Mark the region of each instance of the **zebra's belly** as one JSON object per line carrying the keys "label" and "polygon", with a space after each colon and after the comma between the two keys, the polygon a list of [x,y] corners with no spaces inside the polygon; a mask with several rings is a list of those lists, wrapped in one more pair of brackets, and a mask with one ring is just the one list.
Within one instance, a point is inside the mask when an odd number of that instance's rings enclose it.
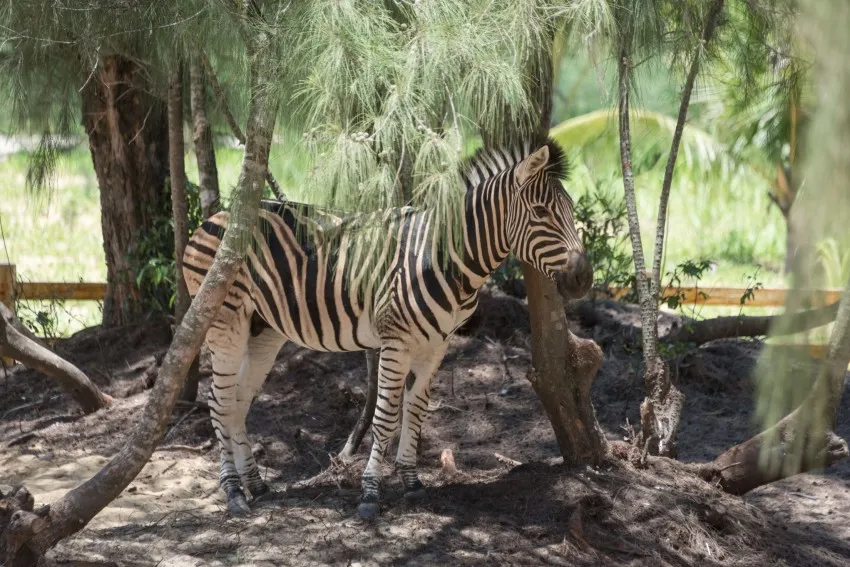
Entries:
{"label": "zebra's belly", "polygon": [[342,313],[341,317],[332,312],[329,316],[326,306],[310,305],[299,306],[298,312],[294,315],[289,312],[276,312],[264,305],[255,305],[256,310],[266,323],[279,332],[290,341],[302,347],[314,350],[328,352],[347,352],[377,348],[381,346],[381,340],[376,331],[368,313]]}
{"label": "zebra's belly", "polygon": [[452,334],[470,318],[477,305],[477,295],[468,303],[457,305],[450,311],[438,311],[429,313],[427,317],[420,313],[414,315],[407,313],[402,315],[392,308],[380,310],[377,315],[368,307],[360,309],[336,309],[324,302],[320,305],[294,304],[290,310],[276,311],[260,301],[255,302],[255,308],[264,321],[288,339],[299,346],[313,350],[329,352],[346,352],[378,348],[389,342],[403,345],[411,352],[430,350],[445,342]]}

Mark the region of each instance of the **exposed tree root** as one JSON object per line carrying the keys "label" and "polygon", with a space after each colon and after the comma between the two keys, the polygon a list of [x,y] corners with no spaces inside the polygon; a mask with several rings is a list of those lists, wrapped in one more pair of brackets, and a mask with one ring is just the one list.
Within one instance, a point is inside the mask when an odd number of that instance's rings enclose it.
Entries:
{"label": "exposed tree root", "polygon": [[0,355],[18,360],[28,367],[38,371],[53,379],[60,387],[70,394],[86,413],[91,413],[107,406],[111,401],[110,397],[102,393],[94,383],[78,368],[49,349],[22,325],[9,308],[0,303]]}

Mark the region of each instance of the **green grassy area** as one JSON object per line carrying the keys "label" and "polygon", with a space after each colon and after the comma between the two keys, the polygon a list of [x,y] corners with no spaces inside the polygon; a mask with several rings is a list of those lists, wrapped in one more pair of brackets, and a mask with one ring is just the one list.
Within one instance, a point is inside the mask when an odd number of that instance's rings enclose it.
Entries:
{"label": "green grassy area", "polygon": [[[715,264],[700,283],[701,287],[746,287],[753,275],[765,287],[781,287],[786,284],[780,270],[784,252],[784,223],[777,210],[769,205],[764,181],[746,173],[726,177],[708,176],[684,167],[675,179],[670,202],[665,273],[684,260],[709,259]],[[33,194],[25,188],[27,154],[20,153],[0,158],[0,215],[4,236],[0,259],[17,264],[19,278],[25,281],[105,281],[105,273],[99,215],[99,191],[87,148],[79,147],[59,157],[51,191]],[[575,199],[583,192],[600,187],[616,195],[622,195],[622,181],[603,155],[611,149],[590,147],[574,158],[577,167],[568,188]],[[20,307],[23,317],[33,320],[41,311],[56,319],[53,332],[64,335],[99,321],[101,307],[95,302],[68,302],[61,304],[54,302],[28,302]],[[285,144],[275,144],[271,158],[272,170],[290,199],[315,201],[301,189],[309,172],[304,157]],[[646,253],[651,255],[662,172],[655,166],[638,173],[636,181],[638,202]],[[225,201],[237,183],[242,154],[240,148],[219,148],[217,155],[222,194]],[[718,308],[702,308],[702,314],[735,314],[738,307]],[[189,180],[198,180],[194,156],[189,154],[186,161]]]}

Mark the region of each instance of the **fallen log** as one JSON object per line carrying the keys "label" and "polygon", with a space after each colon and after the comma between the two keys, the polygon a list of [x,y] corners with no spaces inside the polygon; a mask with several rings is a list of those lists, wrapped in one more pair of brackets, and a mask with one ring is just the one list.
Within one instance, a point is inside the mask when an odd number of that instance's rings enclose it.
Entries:
{"label": "fallen log", "polygon": [[95,384],[78,368],[48,348],[21,324],[13,312],[6,305],[0,304],[0,355],[17,360],[30,368],[38,371],[54,380],[61,388],[71,395],[86,413],[91,413],[105,407],[112,401],[111,397],[103,394]]}

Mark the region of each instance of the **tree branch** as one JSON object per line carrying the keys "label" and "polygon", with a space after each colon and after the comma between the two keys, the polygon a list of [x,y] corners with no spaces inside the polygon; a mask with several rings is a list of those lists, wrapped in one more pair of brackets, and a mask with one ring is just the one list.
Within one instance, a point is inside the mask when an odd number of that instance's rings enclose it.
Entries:
{"label": "tree branch", "polygon": [[338,456],[341,457],[352,457],[359,447],[364,437],[366,432],[371,425],[374,416],[377,399],[378,381],[378,370],[379,354],[378,350],[373,349],[366,351],[367,371],[367,387],[366,402],[362,412],[344,447]]}
{"label": "tree branch", "polygon": [[[225,116],[233,134],[241,144],[246,145],[246,138],[239,125],[229,108],[226,101],[225,94],[206,54],[203,50],[199,50],[199,55],[205,71],[212,87],[221,110]],[[267,167],[265,174],[265,178],[276,198],[281,201],[286,200],[286,197],[277,181]]]}
{"label": "tree branch", "polygon": [[825,325],[835,320],[838,310],[839,302],[828,306],[796,313],[767,316],[729,316],[699,321],[680,326],[660,339],[665,342],[692,342],[700,345],[712,341],[725,338],[764,336],[769,334],[775,336],[794,334]]}
{"label": "tree branch", "polygon": [[705,50],[715,31],[718,19],[724,5],[724,0],[715,0],[709,9],[703,29],[699,46],[694,55],[683,89],[676,124],[663,180],[658,212],[653,263],[653,272],[650,284],[651,291],[653,298],[657,297],[660,283],[660,274],[663,252],[669,197],[675,166],[692,93],[696,77],[699,71],[699,64]]}

